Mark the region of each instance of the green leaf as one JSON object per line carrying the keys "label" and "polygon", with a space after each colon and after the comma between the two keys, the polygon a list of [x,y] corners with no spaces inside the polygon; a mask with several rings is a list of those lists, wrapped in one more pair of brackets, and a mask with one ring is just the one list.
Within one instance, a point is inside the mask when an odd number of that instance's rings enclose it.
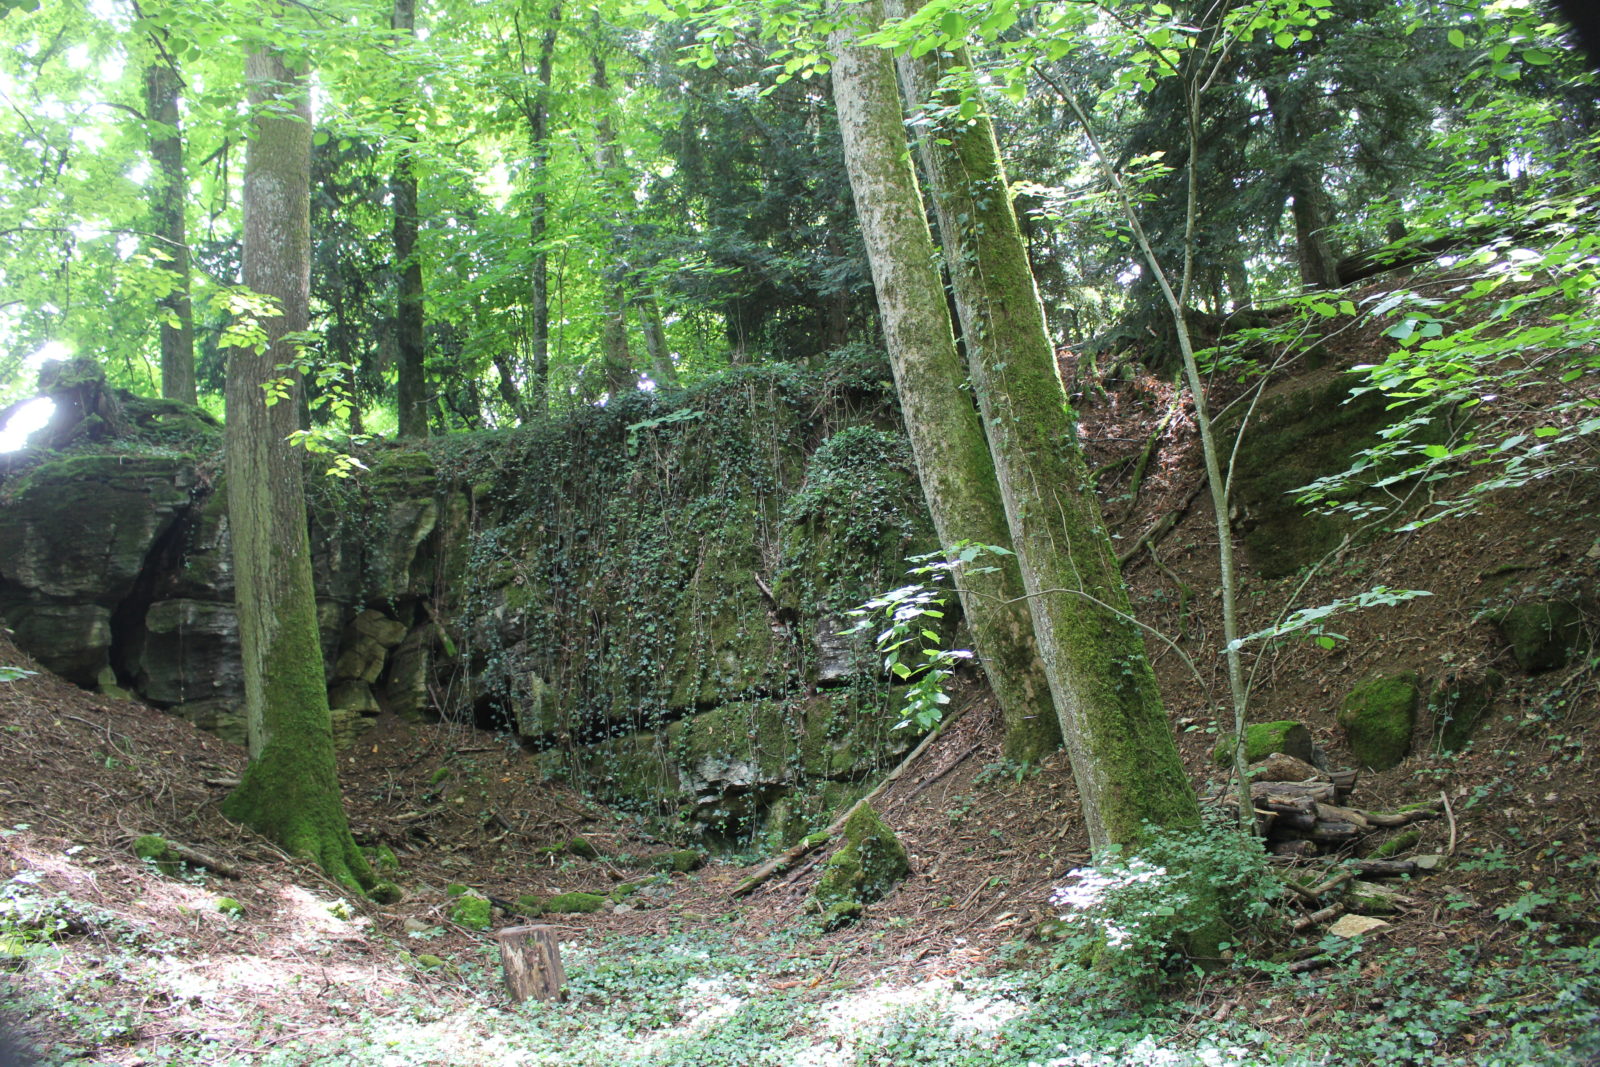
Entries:
{"label": "green leaf", "polygon": [[1451,29],[1447,36],[1450,44],[1458,49],[1465,48],[1466,44],[1466,38],[1464,33],[1458,29]]}

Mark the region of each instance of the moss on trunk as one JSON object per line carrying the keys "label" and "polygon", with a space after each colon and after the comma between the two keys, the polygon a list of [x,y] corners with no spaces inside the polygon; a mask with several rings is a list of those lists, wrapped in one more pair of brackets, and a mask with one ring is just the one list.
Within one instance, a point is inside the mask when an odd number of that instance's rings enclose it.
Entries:
{"label": "moss on trunk", "polygon": [[915,110],[934,100],[918,128],[973,380],[1032,614],[1034,629],[1074,768],[1092,843],[1138,847],[1149,824],[1174,830],[1198,826],[1199,809],[1177,750],[1077,441],[1074,415],[1067,404],[1010,197],[991,123],[981,112],[973,121],[940,121],[959,112],[952,99],[937,99],[946,68],[972,69],[960,52],[901,58],[902,80]]}
{"label": "moss on trunk", "polygon": [[[983,427],[962,384],[966,374],[955,341],[920,194],[908,151],[891,59],[881,48],[850,46],[858,30],[871,31],[882,21],[882,4],[872,2],[852,8],[859,21],[835,32],[833,82],[851,185],[868,250],[879,308],[905,424],[912,443],[920,480],[942,546],[965,540],[1011,548],[1001,497]],[[983,667],[1000,704],[1006,727],[1004,753],[1011,760],[1034,761],[1058,746],[1060,736],[1015,557],[1006,556],[986,572],[958,574],[958,592]]]}
{"label": "moss on trunk", "polygon": [[301,460],[286,438],[296,427],[298,381],[290,371],[287,400],[273,403],[265,386],[282,379],[295,354],[285,335],[305,329],[308,320],[310,107],[305,77],[289,70],[277,55],[257,53],[248,57],[246,69],[255,121],[246,165],[243,276],[246,286],[275,300],[282,314],[262,320],[269,342],[262,350],[233,349],[228,364],[226,443],[228,500],[251,762],[238,788],[224,801],[224,812],[275,840],[291,852],[317,861],[334,878],[358,892],[374,879],[350,834],[338,786],[312,575]]}

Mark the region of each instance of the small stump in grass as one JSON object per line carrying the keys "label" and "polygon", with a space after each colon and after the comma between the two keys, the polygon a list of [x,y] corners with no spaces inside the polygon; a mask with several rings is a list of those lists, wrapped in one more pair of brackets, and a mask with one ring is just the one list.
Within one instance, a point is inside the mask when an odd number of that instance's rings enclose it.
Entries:
{"label": "small stump in grass", "polygon": [[527,925],[503,928],[496,933],[506,985],[515,1004],[530,999],[546,1001],[563,999],[564,974],[555,927],[544,925]]}

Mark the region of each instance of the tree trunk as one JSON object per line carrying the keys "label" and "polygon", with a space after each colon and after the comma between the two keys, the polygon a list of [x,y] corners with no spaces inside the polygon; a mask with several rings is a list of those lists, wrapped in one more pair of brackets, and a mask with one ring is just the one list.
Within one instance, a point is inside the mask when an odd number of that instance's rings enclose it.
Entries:
{"label": "tree trunk", "polygon": [[635,301],[650,363],[651,376],[658,385],[677,385],[679,380],[665,332],[658,298],[653,293]]}
{"label": "tree trunk", "polygon": [[1307,93],[1317,91],[1291,83],[1282,87],[1269,86],[1264,90],[1268,106],[1272,114],[1280,149],[1288,157],[1283,180],[1289,193],[1296,236],[1296,257],[1302,283],[1309,289],[1339,288],[1338,258],[1327,236],[1333,217],[1333,205],[1322,180],[1320,163],[1310,157],[1310,145],[1318,125],[1314,103]]}
{"label": "tree trunk", "polygon": [[[392,178],[394,264],[398,274],[396,318],[398,435],[403,438],[425,438],[429,434],[425,357],[424,287],[421,263],[416,248],[418,236],[418,188],[411,148],[402,146]],[[415,37],[415,0],[393,0],[391,24],[393,30]],[[402,132],[399,139],[407,146],[414,138]]]}
{"label": "tree trunk", "polygon": [[[639,377],[633,365],[627,337],[627,305],[621,242],[617,233],[621,220],[620,213],[614,210],[612,218],[613,232],[612,243],[613,261],[603,278],[603,299],[600,343],[606,390],[613,395],[635,391]],[[599,187],[619,199],[628,193],[626,183],[620,180],[616,133],[610,110],[611,103],[607,65],[602,49],[600,16],[597,10],[595,17],[595,39],[592,54],[592,85],[596,93],[595,146],[594,163]]]}
{"label": "tree trunk", "polygon": [[982,413],[1014,547],[1017,551],[1039,646],[1075,774],[1091,842],[1097,849],[1114,844],[1137,849],[1149,823],[1168,830],[1198,827],[1199,808],[1181,762],[1077,440],[1075,420],[1066,400],[1011,202],[991,122],[982,112],[970,122],[941,122],[954,101],[936,99],[943,63],[971,68],[964,53],[901,58],[901,75],[914,111],[936,102],[917,127],[967,348],[969,372]]}
{"label": "tree trunk", "polygon": [[565,974],[555,927],[543,924],[503,928],[495,933],[508,992],[515,1004],[531,999],[543,1001],[558,1001],[564,998]]}
{"label": "tree trunk", "polygon": [[348,829],[337,780],[309,550],[300,456],[286,439],[296,427],[298,380],[291,374],[291,397],[272,404],[262,386],[284,376],[278,368],[295,356],[286,334],[307,329],[310,266],[309,169],[312,122],[306,76],[289,71],[278,55],[258,52],[247,56],[245,74],[254,121],[245,170],[243,282],[249,289],[275,299],[282,314],[263,322],[270,342],[264,351],[235,347],[229,356],[226,393],[226,476],[251,761],[238,788],[224,801],[223,813],[260,831],[294,853],[318,861],[328,874],[357,892],[372,876]]}
{"label": "tree trunk", "polygon": [[[529,203],[529,235],[533,256],[530,272],[530,347],[534,414],[542,417],[548,413],[550,323],[548,254],[544,247],[548,225],[549,104],[554,51],[561,14],[561,3],[557,0],[551,6],[540,42],[535,67],[535,92],[523,94],[522,106],[528,125],[532,155],[531,178],[532,187]],[[528,66],[526,50],[522,48],[524,75]],[[518,25],[518,40],[521,45],[521,29]]]}
{"label": "tree trunk", "polygon": [[186,236],[186,203],[188,194],[178,102],[182,82],[164,54],[157,55],[144,70],[145,117],[149,126],[149,148],[155,165],[150,188],[156,258],[178,277],[175,288],[158,302],[163,314],[160,329],[160,359],[163,398],[196,403],[193,318],[190,291],[190,259]]}
{"label": "tree trunk", "polygon": [[[946,547],[965,539],[1009,548],[1010,542],[994,467],[978,414],[960,384],[967,375],[958,352],[919,189],[908,151],[892,60],[881,48],[849,46],[857,30],[845,27],[834,34],[833,89],[844,142],[845,160],[867,249],[892,370],[923,487],[940,541]],[[1016,557],[1004,555],[992,572],[957,574],[957,590],[984,669],[999,702],[1006,726],[1004,755],[1020,761],[1035,761],[1059,745],[1060,735],[1047,678],[1038,654]],[[853,8],[870,28],[882,20],[877,2]]]}

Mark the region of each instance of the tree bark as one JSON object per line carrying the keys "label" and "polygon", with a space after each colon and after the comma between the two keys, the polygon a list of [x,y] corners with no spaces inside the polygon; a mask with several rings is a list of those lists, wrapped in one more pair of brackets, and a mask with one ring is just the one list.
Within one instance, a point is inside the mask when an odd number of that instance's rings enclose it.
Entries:
{"label": "tree bark", "polygon": [[[867,249],[888,352],[919,475],[940,542],[949,547],[963,539],[1010,548],[998,483],[979,416],[960,384],[967,375],[958,352],[917,181],[909,155],[892,61],[883,49],[849,45],[857,31],[847,26],[834,34],[833,90],[844,142],[845,160]],[[1021,761],[1035,761],[1059,745],[1060,735],[1047,679],[1038,652],[1016,557],[1002,555],[989,573],[957,573],[957,590],[984,669],[999,702],[1005,723],[1005,756]],[[881,6],[875,2],[854,7],[869,28],[881,21]]]}
{"label": "tree bark", "polygon": [[1280,149],[1286,156],[1284,183],[1290,195],[1292,217],[1296,235],[1296,257],[1302,283],[1308,288],[1327,289],[1340,287],[1338,258],[1328,238],[1328,230],[1333,220],[1333,204],[1322,181],[1320,165],[1307,154],[1317,125],[1314,103],[1307,93],[1315,90],[1291,83],[1282,87],[1268,86],[1264,91],[1273,118]]}
{"label": "tree bark", "polygon": [[[425,295],[421,262],[416,249],[418,234],[418,188],[409,134],[403,132],[398,136],[402,144],[390,183],[393,206],[394,263],[398,276],[396,316],[398,436],[405,438],[427,438],[429,431],[425,352]],[[391,28],[415,38],[415,0],[393,0]]]}
{"label": "tree bark", "polygon": [[1178,754],[1076,436],[1075,419],[1067,403],[1011,201],[991,121],[981,111],[970,122],[946,121],[956,101],[941,96],[940,79],[948,68],[971,66],[964,53],[930,54],[898,61],[912,109],[923,112],[918,131],[967,350],[967,365],[983,418],[1040,648],[1078,788],[1091,843],[1098,849],[1114,844],[1137,849],[1152,826],[1173,830],[1199,827],[1199,807]]}
{"label": "tree bark", "polygon": [[296,426],[298,378],[289,372],[290,396],[274,403],[262,386],[285,376],[279,367],[294,359],[294,345],[284,335],[307,328],[310,268],[309,171],[312,124],[306,76],[289,70],[278,55],[259,52],[247,56],[245,74],[254,121],[245,168],[243,283],[275,301],[282,313],[263,322],[270,343],[261,351],[236,347],[229,356],[226,392],[226,475],[251,760],[238,788],[223,802],[224,813],[275,840],[291,852],[318,861],[328,874],[358,892],[373,876],[348,829],[337,778],[312,576],[300,457],[287,439]]}
{"label": "tree bark", "polygon": [[564,999],[565,974],[555,928],[547,925],[529,925],[500,929],[494,936],[499,945],[501,963],[508,992],[515,1004],[526,1000],[557,1001]]}
{"label": "tree bark", "polygon": [[658,385],[677,385],[679,381],[677,371],[667,340],[658,298],[653,293],[638,298],[635,302],[650,364],[650,372],[653,379]]}
{"label": "tree bark", "polygon": [[155,165],[150,190],[156,258],[178,277],[174,290],[158,302],[164,315],[160,326],[160,361],[163,398],[196,404],[193,315],[190,293],[191,269],[186,234],[187,183],[178,105],[182,82],[163,49],[165,34],[155,40],[159,53],[144,69],[145,114],[149,130],[149,149]]}
{"label": "tree bark", "polygon": [[[621,223],[620,211],[614,210],[612,214],[613,235],[612,240],[613,261],[602,280],[603,296],[600,345],[606,390],[614,396],[637,389],[638,377],[628,345],[626,288],[623,279],[623,253],[618,231]],[[616,133],[610,110],[611,104],[607,64],[602,49],[600,14],[597,10],[595,17],[595,39],[593,43],[591,84],[596,94],[596,104],[594,165],[599,186],[620,203],[627,192],[626,182],[620,180]]]}
{"label": "tree bark", "polygon": [[[535,91],[523,94],[521,103],[528,126],[532,150],[531,191],[529,202],[529,235],[533,256],[530,272],[530,348],[534,415],[542,417],[548,413],[550,323],[548,254],[544,247],[548,224],[549,106],[555,44],[562,12],[560,1],[556,0],[551,6],[540,41],[535,67]],[[528,66],[526,50],[522,47],[524,74]],[[520,24],[517,28],[519,47],[522,39]]]}

